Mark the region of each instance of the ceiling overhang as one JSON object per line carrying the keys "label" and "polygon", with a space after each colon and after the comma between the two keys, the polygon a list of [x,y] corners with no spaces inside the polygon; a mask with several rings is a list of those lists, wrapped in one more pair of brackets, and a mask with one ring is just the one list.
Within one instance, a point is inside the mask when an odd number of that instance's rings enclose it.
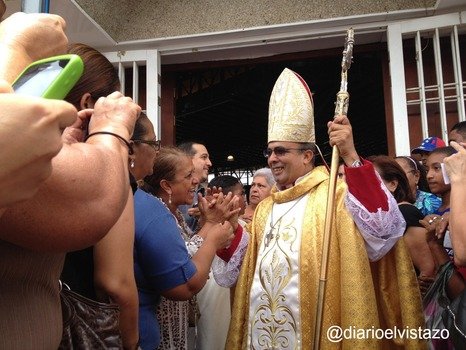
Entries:
{"label": "ceiling overhang", "polygon": [[[231,59],[246,59],[269,56],[286,53],[307,51],[341,47],[345,32],[350,26],[354,28],[357,45],[386,41],[386,28],[389,23],[435,15],[465,6],[463,0],[438,0],[434,7],[327,19],[309,21],[297,23],[291,23],[192,35],[116,42],[75,0],[65,0],[55,1],[51,0],[50,12],[61,15],[67,22],[67,32],[70,42],[81,42],[94,47],[105,53],[120,51],[143,50],[159,50],[162,60],[162,64],[173,64]],[[7,0],[8,13],[19,11],[21,7],[21,0]],[[124,6],[119,2],[114,2],[115,6]]]}

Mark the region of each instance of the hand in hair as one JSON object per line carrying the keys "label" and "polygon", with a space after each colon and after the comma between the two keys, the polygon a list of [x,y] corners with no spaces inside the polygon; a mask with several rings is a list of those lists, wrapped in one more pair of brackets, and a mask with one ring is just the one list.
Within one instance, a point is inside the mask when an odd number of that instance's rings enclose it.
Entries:
{"label": "hand in hair", "polygon": [[93,113],[93,109],[86,109],[78,112],[78,117],[73,124],[65,129],[62,134],[62,138],[63,142],[67,144],[71,144],[79,142],[84,142],[86,136],[88,132],[87,131],[90,118]]}
{"label": "hand in hair", "polygon": [[120,92],[114,92],[108,96],[99,98],[95,104],[94,111],[89,123],[89,134],[104,131],[115,133],[129,141],[134,130],[134,126],[141,110],[140,106],[133,102],[132,98],[123,96]]}

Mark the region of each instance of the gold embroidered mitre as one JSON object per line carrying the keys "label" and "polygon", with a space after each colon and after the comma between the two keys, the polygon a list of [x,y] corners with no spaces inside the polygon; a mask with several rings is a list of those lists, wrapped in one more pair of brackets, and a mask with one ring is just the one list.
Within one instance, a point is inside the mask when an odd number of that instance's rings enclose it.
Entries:
{"label": "gold embroidered mitre", "polygon": [[312,98],[309,88],[305,81],[296,73],[289,69],[285,68],[277,80],[271,94],[269,106],[268,142],[277,141],[300,142],[315,142],[314,114]]}

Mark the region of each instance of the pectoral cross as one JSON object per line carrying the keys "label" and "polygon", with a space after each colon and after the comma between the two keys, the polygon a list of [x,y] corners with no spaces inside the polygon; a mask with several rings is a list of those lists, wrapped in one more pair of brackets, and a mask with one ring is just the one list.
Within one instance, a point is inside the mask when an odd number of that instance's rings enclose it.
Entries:
{"label": "pectoral cross", "polygon": [[274,229],[272,226],[271,228],[267,234],[265,236],[265,246],[268,247],[270,242],[274,237],[273,231]]}

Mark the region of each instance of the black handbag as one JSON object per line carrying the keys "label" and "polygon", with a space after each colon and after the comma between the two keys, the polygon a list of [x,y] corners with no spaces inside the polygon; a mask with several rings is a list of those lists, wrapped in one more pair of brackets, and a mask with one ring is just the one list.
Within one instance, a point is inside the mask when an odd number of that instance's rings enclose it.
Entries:
{"label": "black handbag", "polygon": [[443,323],[442,316],[444,309],[443,305],[441,305],[439,301],[445,287],[445,281],[448,281],[453,273],[454,267],[452,263],[448,262],[440,267],[436,278],[427,291],[423,299],[423,305],[424,313],[426,321],[426,329],[437,329],[441,330],[446,328]]}
{"label": "black handbag", "polygon": [[449,332],[450,337],[449,338],[453,343],[456,349],[466,349],[466,289],[458,296],[454,300],[450,301],[446,293],[449,276],[445,275],[443,279],[443,287],[438,298],[439,303],[444,309],[442,313],[442,320],[445,327]]}
{"label": "black handbag", "polygon": [[59,349],[83,349],[123,349],[119,329],[119,305],[97,302],[80,295],[70,290],[66,286],[60,290],[63,319],[63,334]]}

